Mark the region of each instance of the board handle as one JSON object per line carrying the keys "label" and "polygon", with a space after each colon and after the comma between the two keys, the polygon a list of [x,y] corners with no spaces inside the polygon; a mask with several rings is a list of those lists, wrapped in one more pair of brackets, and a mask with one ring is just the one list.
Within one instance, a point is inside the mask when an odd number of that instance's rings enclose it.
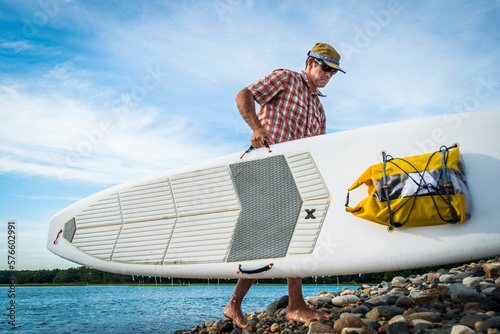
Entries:
{"label": "board handle", "polygon": [[53,242],[54,246],[56,244],[60,236],[63,231],[62,228],[57,234],[57,235],[54,241]]}
{"label": "board handle", "polygon": [[264,272],[269,270],[273,267],[273,263],[271,263],[261,268],[256,269],[252,270],[248,270],[242,269],[242,265],[240,264],[238,268],[237,274],[241,273],[242,274],[254,274]]}
{"label": "board handle", "polygon": [[[256,148],[251,145],[242,155],[240,158],[241,159],[248,153],[254,149]],[[268,149],[269,153],[273,152],[271,151],[269,143],[266,141],[264,141],[264,146]]]}

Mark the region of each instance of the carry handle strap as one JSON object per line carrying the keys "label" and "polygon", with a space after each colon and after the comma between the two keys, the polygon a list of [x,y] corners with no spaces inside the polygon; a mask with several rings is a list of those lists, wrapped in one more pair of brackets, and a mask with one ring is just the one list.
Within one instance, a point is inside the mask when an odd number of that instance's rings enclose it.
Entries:
{"label": "carry handle strap", "polygon": [[[450,191],[451,187],[450,178],[448,170],[446,166],[446,161],[448,149],[450,149],[443,145],[440,149],[442,153],[442,163],[443,175],[444,187],[446,192],[447,200],[451,214],[452,214],[453,219],[450,223],[454,224],[455,223],[459,221],[455,211],[452,205],[451,200]],[[457,145],[453,146],[451,147],[457,147],[455,146]]]}
{"label": "carry handle strap", "polygon": [[[240,158],[241,159],[248,153],[256,148],[251,145],[242,155]],[[264,141],[264,146],[268,149],[269,153],[273,152],[271,151],[269,143],[266,141]]]}
{"label": "carry handle strap", "polygon": [[241,263],[238,268],[237,274],[241,273],[244,274],[254,274],[264,272],[269,270],[273,267],[273,263],[272,263],[260,268],[252,270],[247,270],[243,269]]}
{"label": "carry handle strap", "polygon": [[351,191],[356,189],[362,185],[366,185],[369,186],[368,184],[370,180],[371,170],[372,167],[370,167],[355,181],[347,191],[347,194],[345,206],[347,210],[347,211],[352,212],[351,208],[347,205],[349,205],[349,199],[350,193]]}
{"label": "carry handle strap", "polygon": [[388,160],[387,155],[385,151],[382,151],[383,163],[383,187],[386,198],[390,220],[391,228],[390,226],[389,231],[391,231],[396,227],[400,227],[394,221],[390,203],[389,192],[387,181],[386,170],[386,165]]}

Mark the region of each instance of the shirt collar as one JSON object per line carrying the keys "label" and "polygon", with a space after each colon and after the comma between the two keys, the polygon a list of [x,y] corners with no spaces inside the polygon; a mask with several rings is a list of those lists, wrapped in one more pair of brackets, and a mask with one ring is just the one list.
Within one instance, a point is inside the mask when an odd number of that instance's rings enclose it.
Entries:
{"label": "shirt collar", "polygon": [[[308,88],[310,89],[309,85],[308,84],[308,79],[306,74],[304,70],[301,70],[301,74],[300,72],[302,78],[305,82],[306,83]],[[310,92],[314,95],[316,95],[322,97],[326,97],[326,95],[324,95],[318,90],[320,89],[316,89],[314,92]]]}

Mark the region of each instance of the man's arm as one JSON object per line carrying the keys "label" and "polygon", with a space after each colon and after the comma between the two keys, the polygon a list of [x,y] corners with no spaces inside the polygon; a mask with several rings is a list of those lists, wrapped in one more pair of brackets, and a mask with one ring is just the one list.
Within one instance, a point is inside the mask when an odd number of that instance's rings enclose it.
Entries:
{"label": "man's arm", "polygon": [[255,106],[254,98],[251,92],[246,87],[237,94],[235,98],[238,110],[244,119],[254,132],[250,140],[252,146],[257,148],[264,146],[264,141],[267,141],[270,145],[272,142],[272,138],[270,133],[263,127],[258,118],[256,113]]}

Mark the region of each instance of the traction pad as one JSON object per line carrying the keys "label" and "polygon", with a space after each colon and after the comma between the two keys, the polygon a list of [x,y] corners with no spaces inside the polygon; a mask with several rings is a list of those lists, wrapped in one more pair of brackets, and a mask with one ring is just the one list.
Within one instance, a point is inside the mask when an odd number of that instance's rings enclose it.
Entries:
{"label": "traction pad", "polygon": [[288,165],[284,156],[275,156],[264,159],[231,164],[230,168],[237,191],[242,209],[241,215],[236,226],[233,242],[227,260],[229,262],[268,258],[285,257],[302,204],[302,200]]}

